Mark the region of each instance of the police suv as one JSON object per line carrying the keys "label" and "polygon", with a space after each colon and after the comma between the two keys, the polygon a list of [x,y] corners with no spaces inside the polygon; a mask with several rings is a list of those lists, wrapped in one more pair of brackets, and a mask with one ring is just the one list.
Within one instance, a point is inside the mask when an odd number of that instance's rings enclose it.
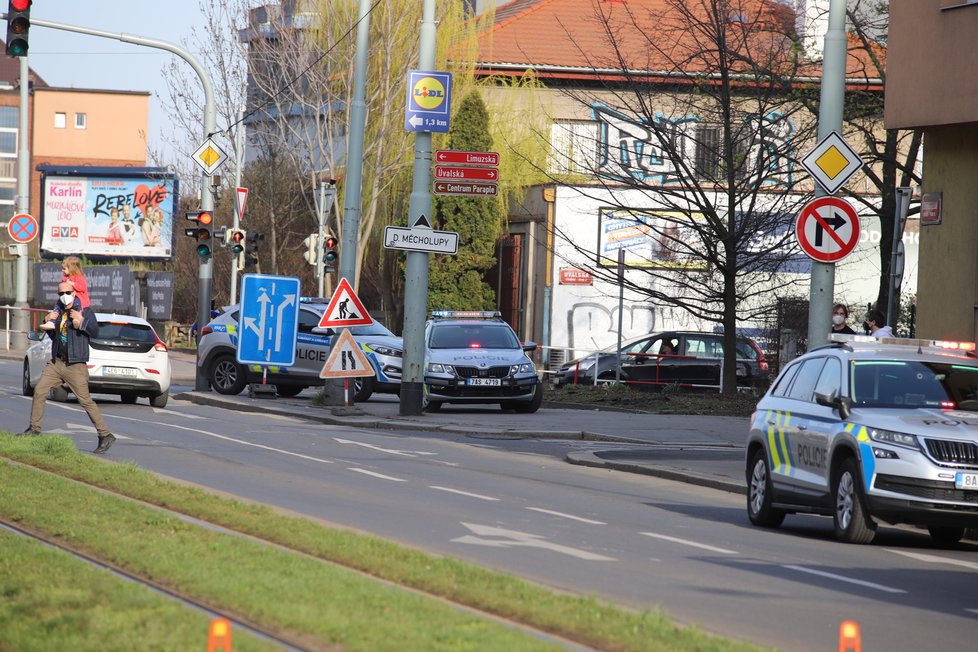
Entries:
{"label": "police suv", "polygon": [[833,516],[836,536],[841,541],[866,544],[873,540],[878,522],[926,527],[934,539],[942,543],[958,542],[967,528],[978,528],[978,364],[973,343],[887,338],[878,340],[868,336],[832,335],[830,344],[808,352],[785,367],[752,416],[746,451],[747,508],[749,519],[757,526],[778,527],[789,513],[813,513]]}
{"label": "police suv", "polygon": [[525,354],[536,349],[536,344],[532,342],[522,344],[513,330],[496,311],[435,311],[426,325],[425,337],[424,408],[428,411],[437,411],[445,403],[499,403],[502,409],[510,409],[526,413],[536,412],[542,403],[542,391],[533,362]]}

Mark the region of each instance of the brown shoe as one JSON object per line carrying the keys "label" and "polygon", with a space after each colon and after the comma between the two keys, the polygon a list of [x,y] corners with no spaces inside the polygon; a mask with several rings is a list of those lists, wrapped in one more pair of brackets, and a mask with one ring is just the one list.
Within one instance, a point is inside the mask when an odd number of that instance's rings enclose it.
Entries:
{"label": "brown shoe", "polygon": [[104,436],[99,436],[97,448],[92,452],[95,454],[103,454],[108,451],[108,450],[117,439],[110,432]]}

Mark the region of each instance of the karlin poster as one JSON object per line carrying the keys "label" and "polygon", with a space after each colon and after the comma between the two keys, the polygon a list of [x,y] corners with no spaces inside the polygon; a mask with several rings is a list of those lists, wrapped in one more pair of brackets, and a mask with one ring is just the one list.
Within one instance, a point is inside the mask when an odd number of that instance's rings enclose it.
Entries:
{"label": "karlin poster", "polygon": [[174,209],[177,201],[176,180],[172,175],[112,176],[49,175],[44,176],[43,193],[41,250],[49,254],[168,259],[173,255]]}

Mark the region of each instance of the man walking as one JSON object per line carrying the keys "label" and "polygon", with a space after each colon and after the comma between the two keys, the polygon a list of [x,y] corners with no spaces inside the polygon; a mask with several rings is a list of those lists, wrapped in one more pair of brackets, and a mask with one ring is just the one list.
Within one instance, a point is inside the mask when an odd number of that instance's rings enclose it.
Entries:
{"label": "man walking", "polygon": [[46,366],[34,391],[29,429],[19,434],[27,436],[40,435],[45,403],[50,390],[62,384],[67,385],[85,411],[98,432],[98,444],[93,453],[102,454],[109,449],[116,439],[109,431],[96,404],[90,396],[88,385],[89,379],[88,367],[90,337],[98,337],[99,325],[91,307],[82,308],[71,283],[63,282],[58,285],[59,304],[47,315],[48,321],[43,326],[52,340],[51,360]]}

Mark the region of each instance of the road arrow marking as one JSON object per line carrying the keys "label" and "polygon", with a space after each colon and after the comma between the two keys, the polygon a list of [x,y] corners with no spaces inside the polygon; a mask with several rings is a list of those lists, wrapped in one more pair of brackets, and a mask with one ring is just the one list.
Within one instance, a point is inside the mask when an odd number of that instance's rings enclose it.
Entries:
{"label": "road arrow marking", "polygon": [[[494,547],[529,547],[547,550],[590,561],[616,561],[616,559],[598,554],[546,541],[542,536],[506,529],[462,522],[461,524],[478,536],[466,535],[452,540],[453,542]],[[488,539],[483,537],[500,537],[496,539]]]}

